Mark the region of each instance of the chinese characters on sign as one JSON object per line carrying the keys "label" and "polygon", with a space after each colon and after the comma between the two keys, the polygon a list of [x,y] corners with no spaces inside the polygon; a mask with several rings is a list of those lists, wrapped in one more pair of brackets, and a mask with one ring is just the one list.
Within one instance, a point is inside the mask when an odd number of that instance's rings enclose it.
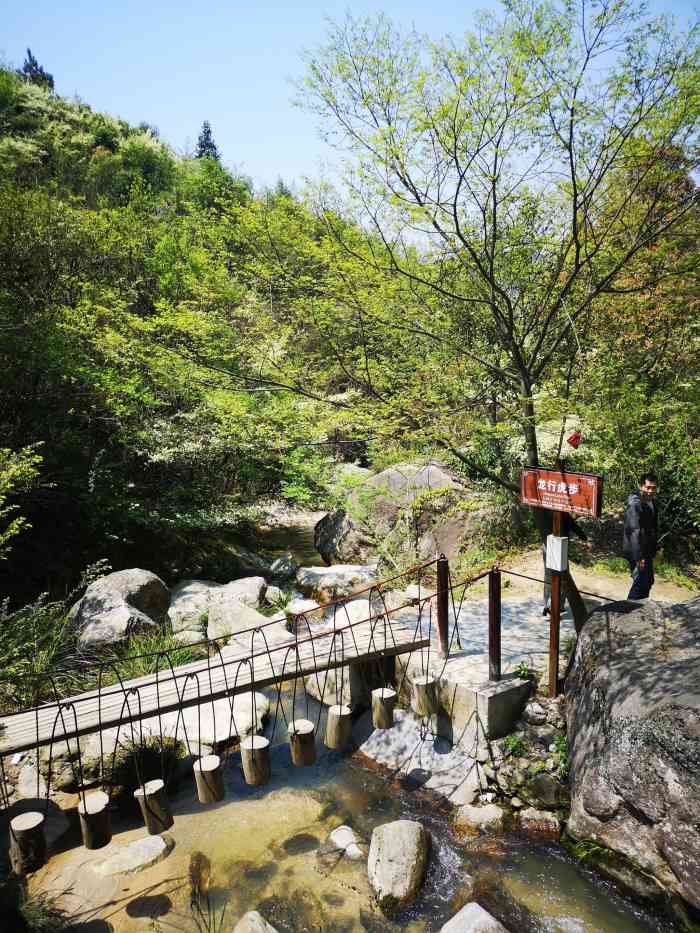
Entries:
{"label": "chinese characters on sign", "polygon": [[572,473],[536,468],[524,468],[521,477],[521,499],[524,504],[546,509],[595,517],[600,517],[602,503],[602,477],[583,473]]}

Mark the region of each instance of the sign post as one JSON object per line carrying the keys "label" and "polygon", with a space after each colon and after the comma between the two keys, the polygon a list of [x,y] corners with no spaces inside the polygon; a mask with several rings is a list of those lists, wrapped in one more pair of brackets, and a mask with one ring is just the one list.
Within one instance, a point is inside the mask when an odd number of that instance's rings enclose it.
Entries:
{"label": "sign post", "polygon": [[[537,467],[523,468],[521,479],[521,503],[552,512],[552,534],[555,539],[562,537],[562,514],[574,514],[599,518],[601,513],[603,485],[602,477],[592,474],[566,472],[562,469],[548,470]],[[567,550],[562,548],[563,561],[551,566],[547,560],[547,568],[551,568],[551,590],[549,656],[549,695],[554,697],[558,695],[560,625],[563,590],[563,577],[568,573]]]}

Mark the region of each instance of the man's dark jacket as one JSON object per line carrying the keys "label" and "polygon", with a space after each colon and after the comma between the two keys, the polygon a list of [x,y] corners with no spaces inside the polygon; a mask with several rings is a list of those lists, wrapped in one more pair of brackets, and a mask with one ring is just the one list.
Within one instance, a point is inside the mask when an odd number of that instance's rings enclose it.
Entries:
{"label": "man's dark jacket", "polygon": [[630,561],[636,563],[640,560],[653,558],[657,549],[657,507],[653,500],[643,498],[640,492],[634,491],[628,498],[625,515],[623,539],[623,555]]}

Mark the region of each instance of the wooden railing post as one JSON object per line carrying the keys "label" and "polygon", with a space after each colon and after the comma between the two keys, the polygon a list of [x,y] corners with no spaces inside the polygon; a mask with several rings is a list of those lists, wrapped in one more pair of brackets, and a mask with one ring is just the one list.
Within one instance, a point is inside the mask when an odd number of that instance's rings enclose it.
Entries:
{"label": "wooden railing post", "polygon": [[[562,574],[558,571],[551,570],[549,653],[549,697],[558,697],[559,687],[559,665],[560,623],[562,598]],[[560,512],[553,512],[553,534],[561,537],[562,523]]]}
{"label": "wooden railing post", "polygon": [[443,658],[447,658],[449,654],[449,637],[448,630],[449,610],[449,565],[445,555],[441,554],[437,561],[437,622],[440,654]]}
{"label": "wooden railing post", "polygon": [[498,682],[501,678],[501,574],[498,567],[493,567],[489,573],[489,626],[488,643],[489,665],[489,680]]}

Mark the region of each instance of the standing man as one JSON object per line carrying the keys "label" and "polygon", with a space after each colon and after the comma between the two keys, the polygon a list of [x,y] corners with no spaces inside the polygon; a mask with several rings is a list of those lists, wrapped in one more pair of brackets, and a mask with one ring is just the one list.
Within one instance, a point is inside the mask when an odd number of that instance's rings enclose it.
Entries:
{"label": "standing man", "polygon": [[658,520],[655,498],[658,484],[657,476],[649,471],[641,476],[638,491],[633,492],[628,499],[625,515],[623,539],[623,555],[629,562],[633,583],[628,595],[628,600],[640,600],[648,597],[654,582],[653,560],[657,550]]}

